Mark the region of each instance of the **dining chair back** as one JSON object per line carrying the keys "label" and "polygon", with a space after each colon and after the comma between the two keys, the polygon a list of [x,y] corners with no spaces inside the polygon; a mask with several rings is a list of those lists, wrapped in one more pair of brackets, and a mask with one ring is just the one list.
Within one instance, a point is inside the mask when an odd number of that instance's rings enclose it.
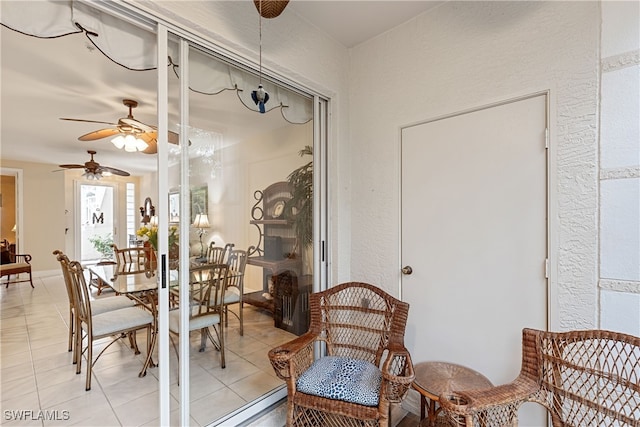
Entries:
{"label": "dining chair back", "polygon": [[[68,267],[70,262],[69,258],[61,250],[54,250],[53,253],[60,264],[69,304],[69,321],[68,326],[69,332],[68,349],[69,353],[73,350],[74,334],[77,329],[77,322],[75,318],[73,286]],[[122,308],[131,307],[135,305],[134,301],[124,296],[114,296],[93,300],[92,305],[93,313],[97,314]],[[72,362],[76,363],[75,355]]]}
{"label": "dining chair back", "polygon": [[[71,280],[77,326],[77,330],[75,334],[76,358],[76,374],[81,373],[82,355],[86,352],[87,365],[86,386],[87,391],[91,389],[91,382],[93,366],[104,352],[108,348],[120,338],[128,335],[137,355],[139,353],[135,337],[135,331],[146,328],[147,334],[147,355],[139,376],[146,376],[146,370],[150,363],[156,335],[155,315],[144,308],[144,306],[123,308],[98,314],[93,311],[92,302],[82,266],[79,261],[71,261],[67,266]],[[113,335],[113,340],[103,348],[94,360],[93,355],[93,342]],[[87,346],[83,348],[84,334],[86,336]]]}
{"label": "dining chair back", "polygon": [[144,246],[139,246],[124,248],[118,248],[117,245],[113,244],[114,255],[116,263],[118,267],[118,271],[124,273],[133,272],[131,273],[142,272],[146,270],[148,251]]}
{"label": "dining chair back", "polygon": [[[230,271],[228,285],[224,297],[224,304],[225,326],[228,326],[228,316],[229,310],[239,319],[239,333],[242,337],[244,332],[243,325],[243,304],[244,282],[244,278],[247,261],[248,251],[237,249],[230,251],[228,263]],[[230,310],[228,306],[238,304],[237,312]]]}
{"label": "dining chair back", "polygon": [[[224,334],[223,328],[218,326],[222,324],[223,312],[224,307],[223,302],[225,290],[228,285],[229,275],[229,268],[227,264],[204,264],[190,268],[189,295],[189,332],[197,330],[201,331],[201,342],[199,351],[204,352],[206,345],[206,337],[210,340],[212,344],[220,353],[221,367],[225,369]],[[169,312],[169,331],[176,336],[180,334],[180,309],[174,309]],[[210,327],[215,331],[217,340],[211,334]],[[178,353],[175,343],[171,337],[176,354]]]}
{"label": "dining chair back", "polygon": [[228,257],[230,252],[235,245],[232,243],[228,243],[223,247],[215,246],[215,242],[211,242],[207,251],[206,257],[207,259],[207,264],[223,264],[228,262]]}

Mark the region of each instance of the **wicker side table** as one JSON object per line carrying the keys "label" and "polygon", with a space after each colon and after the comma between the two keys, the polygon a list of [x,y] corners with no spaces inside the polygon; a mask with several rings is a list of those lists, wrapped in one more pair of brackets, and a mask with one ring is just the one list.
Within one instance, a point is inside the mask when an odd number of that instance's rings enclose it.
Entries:
{"label": "wicker side table", "polygon": [[422,426],[427,426],[448,425],[447,421],[438,417],[441,408],[436,406],[440,395],[444,393],[456,390],[476,389],[494,386],[485,376],[474,370],[461,365],[444,362],[423,362],[414,365],[415,378],[412,387],[420,393],[421,397],[421,413],[420,418]]}

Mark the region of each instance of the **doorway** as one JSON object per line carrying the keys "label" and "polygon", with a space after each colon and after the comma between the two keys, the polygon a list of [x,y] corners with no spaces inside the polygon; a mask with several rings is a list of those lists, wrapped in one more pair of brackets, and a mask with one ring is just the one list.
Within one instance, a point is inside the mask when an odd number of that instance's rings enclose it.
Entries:
{"label": "doorway", "polygon": [[116,206],[115,187],[106,183],[96,184],[89,184],[78,182],[78,211],[76,215],[79,222],[76,229],[80,230],[77,254],[80,254],[80,262],[85,263],[94,263],[104,259],[111,259],[112,245],[115,237],[115,218],[117,210]]}
{"label": "doorway", "polygon": [[20,253],[21,248],[22,218],[22,170],[9,168],[0,168],[1,185],[0,192],[0,221],[1,225],[0,240],[8,243],[16,253]]}
{"label": "doorway", "polygon": [[[499,104],[408,127],[402,129],[402,265],[411,267],[413,272],[402,276],[402,298],[411,304],[406,339],[414,361],[440,360],[466,365],[484,374],[495,384],[507,383],[518,375],[521,361],[521,334],[524,327],[547,329],[547,280],[545,273],[547,254],[547,154],[546,150],[547,94],[542,94]],[[540,413],[522,415],[521,425],[544,425],[544,415]]]}

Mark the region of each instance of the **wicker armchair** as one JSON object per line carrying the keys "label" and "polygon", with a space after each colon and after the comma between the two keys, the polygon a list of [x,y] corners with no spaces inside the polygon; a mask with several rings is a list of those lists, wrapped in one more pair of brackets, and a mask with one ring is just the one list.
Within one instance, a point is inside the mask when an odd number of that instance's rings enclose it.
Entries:
{"label": "wicker armchair", "polygon": [[640,338],[625,334],[601,330],[588,330],[557,333],[528,329],[523,329],[522,365],[520,375],[511,383],[481,390],[457,391],[440,397],[441,406],[456,425],[492,427],[516,425],[519,406],[525,402],[535,402],[544,406],[549,412],[554,427],[575,426],[640,426]]}
{"label": "wicker armchair", "polygon": [[[278,377],[286,381],[288,390],[287,426],[389,426],[390,402],[401,402],[413,380],[414,376],[410,355],[404,346],[404,335],[409,305],[392,297],[377,287],[363,283],[351,282],[338,285],[325,291],[310,295],[311,324],[307,333],[270,351],[269,358]],[[361,395],[369,387],[374,395],[373,401],[360,396],[365,403],[354,403],[351,392],[346,390],[339,396],[327,397],[326,390],[347,389],[351,386]],[[354,365],[365,366],[373,370],[378,379],[353,384],[352,380],[359,375],[352,370]],[[314,345],[321,342],[326,345],[326,355],[314,362]],[[313,381],[320,377],[321,386],[316,388]],[[349,379],[340,383],[340,377]],[[363,378],[371,379],[366,373]]]}

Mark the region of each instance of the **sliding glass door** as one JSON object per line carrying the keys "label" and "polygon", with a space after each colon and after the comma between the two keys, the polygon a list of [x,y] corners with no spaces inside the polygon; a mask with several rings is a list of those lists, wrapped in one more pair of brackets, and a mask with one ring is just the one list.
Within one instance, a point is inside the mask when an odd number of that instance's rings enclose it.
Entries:
{"label": "sliding glass door", "polygon": [[[212,423],[236,424],[286,396],[283,382],[276,377],[267,357],[268,350],[306,332],[309,323],[308,296],[315,289],[314,216],[314,140],[313,97],[263,78],[262,85],[270,96],[263,114],[251,96],[260,83],[260,77],[251,71],[225,62],[207,48],[170,36],[167,111],[169,136],[166,148],[167,168],[160,168],[161,183],[166,183],[166,227],[178,229],[180,247],[167,260],[168,280],[167,307],[169,319],[181,315],[180,332],[170,331],[169,368],[170,393],[178,402],[181,423],[204,425]],[[224,307],[220,324],[209,327],[213,341],[201,339],[202,330],[193,327],[193,309],[202,302],[194,298],[193,286],[182,286],[193,281],[192,271],[210,262],[222,262],[230,265],[230,286],[226,290],[226,297],[231,303]],[[216,252],[222,254],[217,261],[212,260]]]}

